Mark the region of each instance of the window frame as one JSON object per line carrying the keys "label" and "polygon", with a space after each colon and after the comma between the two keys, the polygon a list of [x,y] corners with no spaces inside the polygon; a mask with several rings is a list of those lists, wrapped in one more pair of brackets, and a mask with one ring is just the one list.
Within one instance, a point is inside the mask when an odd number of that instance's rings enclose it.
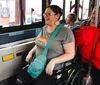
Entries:
{"label": "window frame", "polygon": [[13,32],[18,31],[30,29],[33,29],[41,27],[45,24],[44,21],[43,14],[45,10],[46,6],[46,0],[42,0],[42,21],[40,22],[38,22],[26,25],[22,24],[24,23],[23,20],[23,9],[22,11],[23,7],[22,3],[23,5],[23,0],[19,0],[19,6],[20,10],[19,8],[20,14],[20,25],[16,26],[4,27],[0,26],[0,34],[5,33]]}

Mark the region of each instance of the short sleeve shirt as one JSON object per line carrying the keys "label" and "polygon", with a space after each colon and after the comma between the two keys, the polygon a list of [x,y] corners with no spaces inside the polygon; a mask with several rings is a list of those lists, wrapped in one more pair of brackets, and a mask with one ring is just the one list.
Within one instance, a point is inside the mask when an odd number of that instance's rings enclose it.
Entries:
{"label": "short sleeve shirt", "polygon": [[[65,26],[63,26],[57,35],[53,40],[50,45],[49,48],[47,55],[48,62],[53,58],[57,57],[63,54],[64,54],[64,50],[63,45],[69,43],[74,42],[74,36],[71,30],[69,29]],[[43,51],[49,39],[52,34],[53,33],[48,33],[47,28],[49,26],[45,25],[47,26],[44,26],[42,32],[41,31],[41,36],[36,39],[37,50],[36,51],[36,55],[40,55]],[[56,69],[60,69],[62,66],[62,64],[58,64],[60,65],[56,65],[55,68]]]}

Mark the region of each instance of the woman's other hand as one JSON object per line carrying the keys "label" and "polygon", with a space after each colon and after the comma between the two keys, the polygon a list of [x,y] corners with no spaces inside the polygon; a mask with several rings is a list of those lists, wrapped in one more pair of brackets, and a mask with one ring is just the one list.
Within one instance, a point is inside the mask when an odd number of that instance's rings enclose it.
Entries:
{"label": "woman's other hand", "polygon": [[36,44],[29,52],[25,60],[26,62],[30,62],[34,53],[36,50]]}
{"label": "woman's other hand", "polygon": [[27,62],[29,62],[32,58],[32,53],[29,52],[25,60]]}
{"label": "woman's other hand", "polygon": [[53,72],[55,65],[55,60],[53,59],[47,64],[46,68],[46,72],[48,75],[52,75],[53,73]]}

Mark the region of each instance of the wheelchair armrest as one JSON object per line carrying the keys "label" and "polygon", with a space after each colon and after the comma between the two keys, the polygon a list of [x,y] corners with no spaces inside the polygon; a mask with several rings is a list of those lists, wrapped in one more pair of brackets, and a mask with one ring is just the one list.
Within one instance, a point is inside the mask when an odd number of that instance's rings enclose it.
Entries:
{"label": "wheelchair armrest", "polygon": [[68,61],[64,63],[64,67],[66,67],[72,64],[72,61]]}
{"label": "wheelchair armrest", "polygon": [[74,61],[74,59],[73,59],[71,60],[70,60],[66,62],[64,62],[64,64],[63,68],[66,69],[68,67],[73,65]]}
{"label": "wheelchair armrest", "polygon": [[54,76],[57,75],[64,73],[66,70],[66,69],[70,69],[72,67],[73,61],[74,60],[70,60],[70,61],[65,62],[62,68],[57,70],[54,70],[53,73]]}

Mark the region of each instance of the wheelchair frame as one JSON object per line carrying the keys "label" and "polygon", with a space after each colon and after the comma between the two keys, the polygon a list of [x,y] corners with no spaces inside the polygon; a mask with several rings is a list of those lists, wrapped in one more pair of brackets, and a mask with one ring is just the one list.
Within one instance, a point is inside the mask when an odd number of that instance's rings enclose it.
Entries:
{"label": "wheelchair frame", "polygon": [[[86,69],[82,68],[82,64],[78,62],[68,61],[70,62],[67,62],[65,63],[63,68],[54,72],[54,75],[53,75],[55,79],[55,84],[53,85],[82,85],[82,78],[85,72],[85,70]],[[66,64],[67,64],[67,65],[66,66]]]}

